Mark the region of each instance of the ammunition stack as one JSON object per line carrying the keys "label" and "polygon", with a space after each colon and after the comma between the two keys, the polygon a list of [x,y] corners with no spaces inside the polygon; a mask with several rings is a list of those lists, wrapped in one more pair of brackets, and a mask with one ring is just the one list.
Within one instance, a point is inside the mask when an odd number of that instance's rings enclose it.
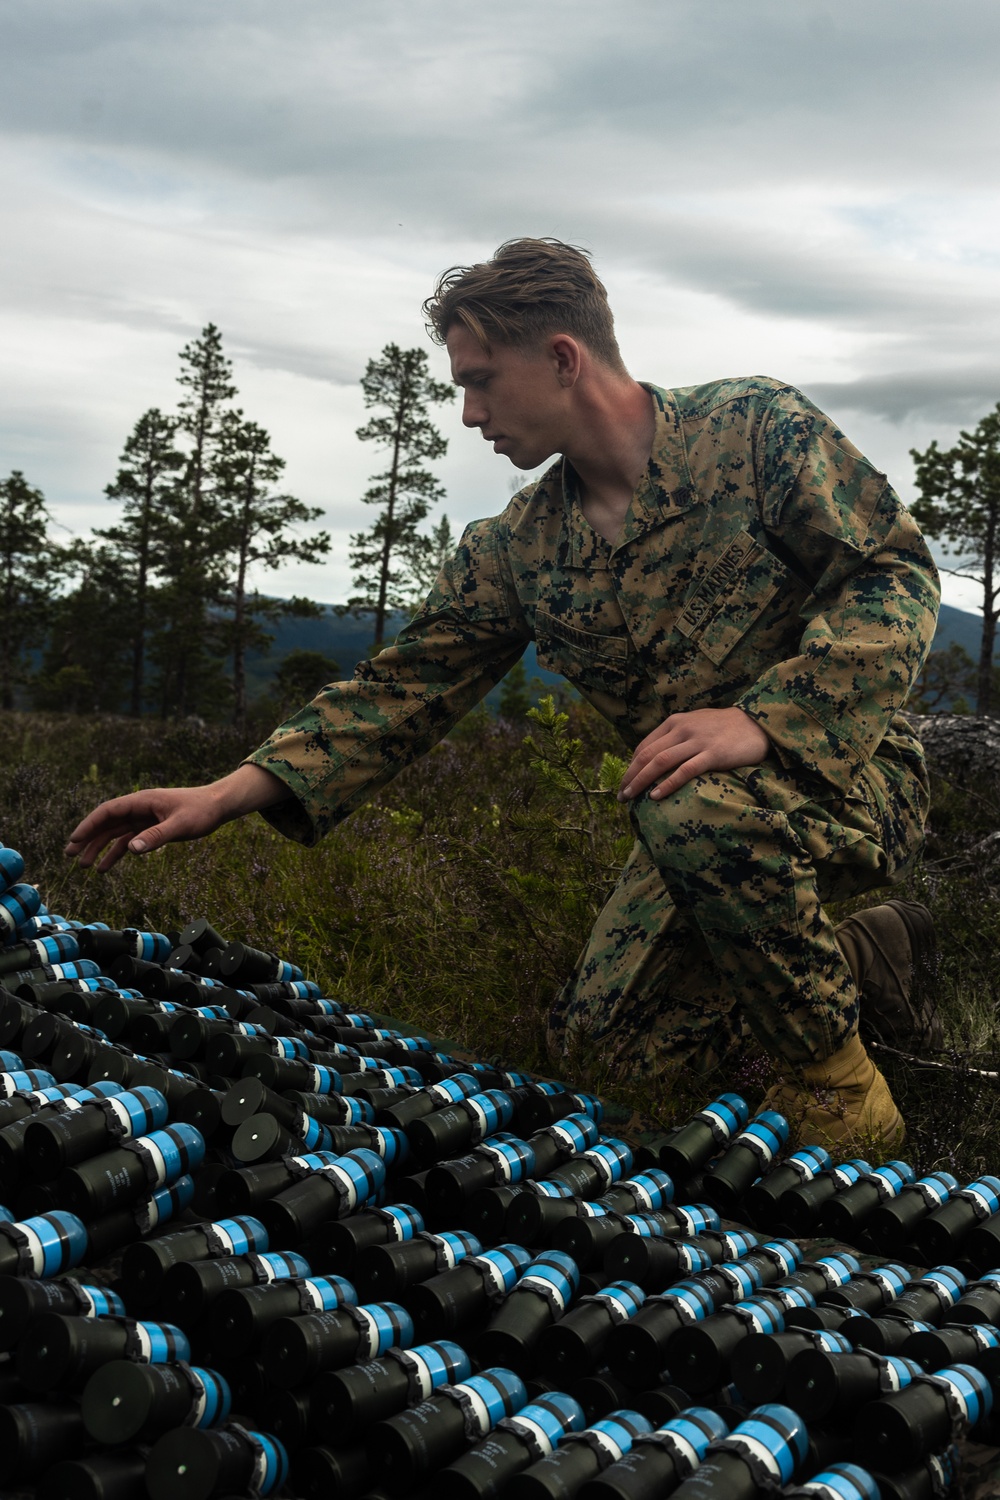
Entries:
{"label": "ammunition stack", "polygon": [[[210,1500],[243,1496],[548,1500],[749,1500],[760,1495],[916,1500],[948,1493],[961,1437],[998,1441],[994,1402],[1000,1383],[1000,1180],[986,1175],[964,1186],[944,1171],[919,1179],[907,1163],[834,1162],[815,1147],[786,1155],[787,1122],[724,1094],[671,1134],[637,1150],[605,1130],[600,1099],[450,1052],[382,1017],[328,998],[291,963],[196,920],[177,935],[79,924],[47,912],[16,851],[0,847],[0,1444],[3,1496],[64,1500]],[[831,1234],[858,1253],[815,1254],[808,1241]]]}

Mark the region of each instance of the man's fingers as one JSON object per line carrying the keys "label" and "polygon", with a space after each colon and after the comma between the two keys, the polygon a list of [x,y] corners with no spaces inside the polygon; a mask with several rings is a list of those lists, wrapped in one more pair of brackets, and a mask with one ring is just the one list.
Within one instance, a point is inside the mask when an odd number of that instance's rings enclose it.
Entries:
{"label": "man's fingers", "polygon": [[83,867],[91,867],[101,856],[99,868],[105,871],[120,859],[128,848],[138,854],[157,848],[172,839],[190,837],[189,819],[182,816],[180,808],[171,808],[170,793],[149,792],[113,799],[99,806],[74,829],[64,851],[68,856],[77,858]]}
{"label": "man's fingers", "polygon": [[66,852],[72,853],[99,838],[103,841],[120,835],[136,825],[133,813],[134,795],[109,800],[101,804],[83,819],[70,835]]}
{"label": "man's fingers", "polygon": [[174,838],[185,836],[180,831],[171,829],[171,819],[136,832],[132,831],[134,827],[118,825],[85,844],[69,851],[76,854],[81,867],[88,868],[97,862],[97,871],[104,873],[120,861],[127,852],[142,854],[157,849]]}
{"label": "man's fingers", "polygon": [[618,800],[625,800],[639,795],[661,777],[673,771],[691,753],[684,746],[675,745],[661,751],[646,760],[643,765],[625,776]]}
{"label": "man's fingers", "polygon": [[645,771],[652,762],[655,752],[651,751],[643,755],[637,750],[625,772],[622,781],[622,793],[627,796],[638,778],[642,776]]}
{"label": "man's fingers", "polygon": [[174,839],[186,836],[177,825],[179,821],[175,816],[134,833],[130,827],[113,829],[110,844],[107,838],[94,839],[84,850],[79,860],[82,865],[89,866],[101,855],[97,868],[102,874],[114,866],[128,852],[139,854],[149,853]]}
{"label": "man's fingers", "polygon": [[97,826],[88,830],[81,825],[84,830],[84,836],[72,838],[64,851],[68,856],[76,858],[81,867],[90,868],[108,845],[120,841],[125,845],[135,830],[135,822],[119,820],[115,822],[107,822],[103,827]]}
{"label": "man's fingers", "polygon": [[651,800],[660,800],[678,790],[684,785],[697,776],[708,772],[715,767],[710,753],[703,752],[686,760],[664,779],[654,786],[650,793]]}
{"label": "man's fingers", "polygon": [[644,771],[660,757],[666,754],[682,756],[687,753],[691,753],[690,735],[681,732],[681,727],[675,723],[668,728],[669,721],[651,734],[637,747],[623,777],[623,789],[631,784]]}
{"label": "man's fingers", "polygon": [[634,753],[636,757],[642,755],[667,735],[676,734],[683,726],[683,720],[682,716],[671,715],[657,726],[639,742]]}
{"label": "man's fingers", "polygon": [[151,851],[174,839],[185,836],[177,826],[179,820],[175,817],[148,827],[127,840],[127,846],[133,853],[140,854]]}
{"label": "man's fingers", "polygon": [[85,868],[90,867],[109,844],[121,843],[123,848],[127,846],[128,839],[134,835],[135,822],[118,821],[86,830],[82,836],[73,836],[66,845],[64,852],[68,857],[75,857],[80,865]]}
{"label": "man's fingers", "polygon": [[716,759],[708,748],[695,752],[689,747],[678,745],[662,751],[647,762],[643,770],[626,783],[619,794],[619,800],[631,799],[651,788],[650,797],[658,800],[678,789],[696,776],[717,768]]}
{"label": "man's fingers", "polygon": [[108,838],[119,836],[129,825],[111,825],[103,830],[88,818],[75,829],[65,846],[64,853],[69,856],[77,855],[96,843],[103,844]]}
{"label": "man's fingers", "polygon": [[127,834],[117,839],[110,847],[106,849],[97,867],[100,873],[105,873],[121,860],[129,847]]}
{"label": "man's fingers", "polygon": [[673,715],[643,740],[637,748],[623,777],[618,800],[629,800],[659,782],[659,788],[651,794],[659,799],[678,789],[697,775],[761,763],[769,753],[770,741],[758,724],[738,707],[720,709],[701,709]]}
{"label": "man's fingers", "polygon": [[[275,801],[274,787],[279,789],[278,801],[281,797],[281,781],[258,768],[244,767],[230,777],[206,787],[157,788],[110,800],[83,819],[71,835],[65,850],[68,856],[76,857],[83,868],[98,862],[100,871],[107,871],[129,851],[140,855],[159,848],[167,843],[204,837],[232,818]],[[248,787],[243,771],[254,772]],[[229,792],[228,800],[218,792],[220,786]]]}

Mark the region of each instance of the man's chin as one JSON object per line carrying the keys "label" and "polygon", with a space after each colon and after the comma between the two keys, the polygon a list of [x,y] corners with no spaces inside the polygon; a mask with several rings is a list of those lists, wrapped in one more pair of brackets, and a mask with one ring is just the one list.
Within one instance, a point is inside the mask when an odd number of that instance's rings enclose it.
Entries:
{"label": "man's chin", "polygon": [[517,450],[504,439],[502,448],[496,448],[498,455],[507,458],[515,469],[527,473],[543,464],[553,457],[553,452],[534,452],[527,450]]}

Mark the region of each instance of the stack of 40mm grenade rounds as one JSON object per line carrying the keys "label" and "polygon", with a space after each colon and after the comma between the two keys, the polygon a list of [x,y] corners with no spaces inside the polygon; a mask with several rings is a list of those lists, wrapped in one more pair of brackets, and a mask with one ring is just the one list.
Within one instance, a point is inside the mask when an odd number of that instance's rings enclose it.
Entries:
{"label": "stack of 40mm grenade rounds", "polygon": [[788,1122],[726,1093],[672,1132],[636,1149],[603,1130],[599,1098],[442,1050],[441,1044],[324,996],[293,964],[195,920],[179,935],[81,924],[47,912],[17,850],[0,849],[0,1494],[42,1500],[182,1500],[264,1496],[349,1500],[434,1496],[434,1500],[741,1500],[778,1494],[827,1500],[928,1500],[954,1491],[963,1441],[1000,1442],[1000,1178],[961,1184],[946,1171],[919,1179],[906,1162],[833,1161],[818,1147],[787,1153]]}

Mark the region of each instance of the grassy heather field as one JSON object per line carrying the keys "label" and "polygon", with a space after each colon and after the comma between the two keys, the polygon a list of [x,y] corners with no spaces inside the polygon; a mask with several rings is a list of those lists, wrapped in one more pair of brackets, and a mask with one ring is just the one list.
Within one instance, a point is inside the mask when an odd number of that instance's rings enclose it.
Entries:
{"label": "grassy heather field", "polygon": [[[258,816],[227,826],[209,840],[126,861],[107,877],[80,870],[61,857],[68,830],[95,802],[142,785],[201,782],[231,769],[271,726],[261,724],[244,736],[231,729],[39,714],[9,714],[0,723],[0,796],[6,815],[0,838],[26,856],[26,873],[53,911],[85,920],[170,930],[207,915],[226,937],[246,939],[296,961],[333,997],[395,1016],[530,1070],[553,1072],[544,1050],[544,1020],[631,845],[628,818],[612,794],[622,767],[611,731],[584,705],[575,701],[564,716],[550,710],[518,724],[473,713],[454,734],[312,851],[281,838]],[[948,1166],[960,1176],[998,1170],[1000,1035],[995,1012],[1000,995],[1000,908],[996,883],[973,846],[1000,825],[1000,809],[983,788],[964,795],[941,783],[936,788],[927,858],[908,883],[889,892],[926,902],[936,916],[941,950],[921,981],[934,987],[946,1022],[947,1048],[929,1067],[883,1050],[878,1054],[907,1119],[910,1137],[902,1154],[922,1171]],[[749,1045],[718,1075],[675,1079],[652,1093],[631,1080],[610,1077],[597,1055],[575,1057],[566,1076],[641,1108],[665,1124],[699,1106],[715,1091],[736,1087],[754,1105],[773,1078],[767,1058]]]}

